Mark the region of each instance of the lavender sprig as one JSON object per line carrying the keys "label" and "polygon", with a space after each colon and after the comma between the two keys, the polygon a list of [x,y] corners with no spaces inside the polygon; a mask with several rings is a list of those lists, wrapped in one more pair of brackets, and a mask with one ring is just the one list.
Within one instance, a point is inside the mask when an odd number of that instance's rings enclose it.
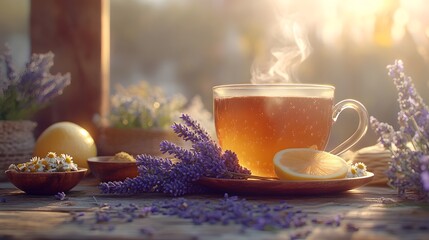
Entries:
{"label": "lavender sprig", "polygon": [[2,59],[5,66],[6,72],[5,77],[0,71],[0,120],[14,120],[25,119],[51,101],[55,97],[62,94],[64,88],[70,84],[70,73],[62,74],[51,75],[50,71],[51,67],[53,66],[54,54],[50,52],[43,54],[33,54],[30,60],[26,65],[23,73],[17,73],[14,68],[10,49],[6,45],[6,51],[0,57],[0,64]]}
{"label": "lavender sprig", "polygon": [[417,194],[421,198],[429,199],[429,160],[429,141],[429,109],[416,90],[411,78],[405,74],[402,60],[396,60],[394,64],[387,66],[389,75],[392,79],[398,91],[398,101],[400,109],[398,113],[398,119],[399,129],[395,130],[392,126],[386,123],[379,122],[375,117],[371,117],[370,121],[372,127],[379,137],[379,142],[393,153],[387,174],[389,180],[389,184],[398,189],[398,192],[401,197],[407,197],[408,193],[412,192]]}
{"label": "lavender sprig", "polygon": [[167,141],[161,141],[160,146],[161,152],[172,156],[179,160],[174,163],[167,158],[155,157],[143,154],[136,157],[139,175],[135,178],[128,178],[124,181],[106,182],[100,184],[100,188],[103,193],[120,194],[131,194],[149,192],[160,192],[175,196],[180,196],[186,194],[200,192],[204,190],[196,182],[202,177],[229,178],[241,178],[250,175],[250,171],[240,166],[237,157],[234,152],[228,151],[222,152],[222,150],[204,129],[194,120],[186,114],[182,114],[181,119],[185,122],[180,124],[176,123],[172,126],[175,133],[184,140],[192,143],[191,149],[186,149],[171,142]]}

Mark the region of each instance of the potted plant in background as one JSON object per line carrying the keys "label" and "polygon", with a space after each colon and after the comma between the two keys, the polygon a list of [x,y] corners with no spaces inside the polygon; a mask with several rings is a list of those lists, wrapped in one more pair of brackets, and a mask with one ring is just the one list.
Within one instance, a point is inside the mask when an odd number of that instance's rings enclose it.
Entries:
{"label": "potted plant in background", "polygon": [[208,129],[213,129],[211,113],[204,109],[202,102],[199,96],[194,97],[188,105],[187,100],[184,96],[179,94],[167,96],[161,88],[152,86],[145,81],[137,83],[126,88],[120,85],[116,85],[116,93],[111,97],[110,106],[110,112],[108,116],[96,116],[95,120],[100,129],[100,135],[97,142],[97,148],[100,155],[113,155],[122,151],[135,155],[144,153],[154,155],[160,155],[159,145],[162,140],[166,140],[174,142],[181,146],[184,143],[170,128],[174,121],[178,121],[181,113],[188,113],[198,117],[198,120]]}
{"label": "potted plant in background", "polygon": [[54,54],[50,52],[43,54],[33,54],[31,58],[27,63],[22,71],[18,73],[15,69],[10,49],[6,45],[6,49],[0,56],[0,181],[5,178],[3,171],[7,169],[11,163],[28,161],[32,156],[35,140],[33,132],[37,124],[31,120],[32,115],[45,106],[55,97],[62,94],[64,88],[70,84],[71,80],[69,72],[63,75],[59,74],[54,75],[50,74],[50,69],[53,65]]}

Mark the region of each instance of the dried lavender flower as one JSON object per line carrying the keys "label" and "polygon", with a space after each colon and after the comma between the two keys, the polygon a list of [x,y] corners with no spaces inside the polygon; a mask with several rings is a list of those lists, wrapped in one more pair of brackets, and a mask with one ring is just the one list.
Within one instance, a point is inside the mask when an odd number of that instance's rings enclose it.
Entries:
{"label": "dried lavender flower", "polygon": [[62,201],[67,200],[67,197],[65,193],[63,192],[58,192],[58,193],[54,195],[55,199]]}
{"label": "dried lavender flower", "polygon": [[[104,226],[112,224],[132,222],[141,218],[151,217],[151,215],[162,215],[170,217],[176,217],[189,220],[195,225],[209,224],[226,225],[236,225],[241,226],[240,232],[248,229],[252,229],[260,231],[275,231],[283,229],[301,229],[305,226],[314,225],[337,227],[341,226],[341,216],[337,215],[332,217],[314,218],[311,221],[308,214],[283,201],[268,203],[263,203],[234,196],[231,196],[225,193],[223,198],[210,200],[198,198],[194,199],[185,198],[181,197],[177,198],[168,198],[164,200],[147,203],[141,206],[134,204],[107,204],[103,206],[99,206],[95,213],[85,214],[72,213],[72,221],[86,225],[91,225],[93,229],[101,230],[105,230]],[[140,227],[140,233],[149,237],[157,234],[155,230],[147,226]],[[292,234],[290,237],[294,239],[307,236],[310,232],[307,230],[297,235]]]}
{"label": "dried lavender flower", "polygon": [[160,144],[160,149],[162,153],[171,155],[180,161],[173,163],[169,158],[156,157],[144,154],[136,156],[136,160],[139,174],[135,179],[128,178],[123,181],[109,182],[101,183],[100,188],[103,193],[124,194],[132,194],[146,192],[160,192],[175,196],[180,196],[185,194],[202,192],[203,188],[196,183],[202,177],[229,178],[239,178],[235,173],[243,175],[249,175],[250,171],[240,166],[237,157],[233,152],[229,151],[222,152],[222,150],[204,129],[200,124],[184,113],[181,117],[184,123],[174,123],[172,127],[175,133],[184,140],[192,143],[192,149],[186,149],[171,142],[163,140]]}
{"label": "dried lavender flower", "polygon": [[281,202],[273,205],[267,204],[256,204],[245,199],[241,199],[236,196],[230,196],[226,193],[223,199],[215,201],[210,201],[192,200],[184,198],[174,198],[152,204],[152,214],[156,215],[160,214],[162,215],[177,216],[181,218],[190,219],[194,224],[198,225],[206,223],[211,224],[220,224],[224,225],[231,224],[238,224],[246,228],[250,228],[258,230],[275,230],[294,227],[297,228],[307,225],[307,215],[300,210],[293,207],[285,202]]}
{"label": "dried lavender flower", "polygon": [[70,73],[51,75],[50,70],[54,63],[54,55],[51,51],[45,54],[33,54],[30,60],[26,65],[24,70],[21,74],[16,72],[12,62],[12,57],[10,49],[6,46],[6,51],[0,55],[0,65],[3,61],[6,70],[6,74],[0,73],[0,120],[16,120],[25,119],[38,110],[42,108],[55,97],[62,94],[64,88],[70,84]]}
{"label": "dried lavender flower", "polygon": [[402,197],[407,197],[409,193],[417,194],[418,198],[424,198],[429,199],[429,141],[429,109],[418,93],[410,77],[405,74],[402,60],[396,60],[394,64],[387,66],[388,74],[392,79],[398,91],[398,101],[400,109],[398,113],[398,121],[399,129],[395,130],[392,126],[386,123],[379,122],[375,117],[371,117],[370,121],[373,129],[379,137],[378,142],[391,151],[392,156],[387,174],[389,184],[398,189],[398,194]]}
{"label": "dried lavender flower", "polygon": [[155,231],[151,228],[143,227],[141,228],[140,229],[140,234],[141,234],[148,237],[152,237],[155,233]]}

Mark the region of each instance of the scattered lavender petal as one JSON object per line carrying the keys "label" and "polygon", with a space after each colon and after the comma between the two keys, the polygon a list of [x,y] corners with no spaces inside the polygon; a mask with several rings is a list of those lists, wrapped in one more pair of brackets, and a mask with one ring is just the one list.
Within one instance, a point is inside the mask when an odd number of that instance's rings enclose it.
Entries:
{"label": "scattered lavender petal", "polygon": [[143,227],[141,228],[140,229],[140,233],[146,236],[150,237],[154,235],[155,231],[152,229],[147,227]]}
{"label": "scattered lavender petal", "polygon": [[62,201],[66,200],[68,199],[65,193],[63,192],[58,192],[58,193],[54,195],[55,199]]}
{"label": "scattered lavender petal", "polygon": [[96,223],[99,223],[110,222],[111,218],[111,216],[106,212],[98,211],[94,213],[96,214],[95,215]]}
{"label": "scattered lavender petal", "polygon": [[414,229],[414,226],[411,224],[404,224],[400,227],[405,230],[410,230]]}
{"label": "scattered lavender petal", "polygon": [[350,232],[355,232],[359,230],[359,228],[355,226],[355,225],[351,223],[347,223],[346,228],[347,231]]}
{"label": "scattered lavender petal", "polygon": [[421,230],[429,230],[429,226],[427,225],[421,225],[421,227],[420,225],[418,229]]}
{"label": "scattered lavender petal", "polygon": [[[291,228],[298,229],[305,226],[310,222],[314,224],[323,224],[330,225],[335,227],[340,225],[341,216],[336,216],[327,221],[323,220],[313,219],[309,222],[307,214],[283,201],[280,203],[272,203],[268,204],[264,203],[256,204],[252,201],[225,194],[223,198],[216,200],[208,200],[180,198],[172,198],[161,201],[153,202],[148,205],[139,206],[135,204],[109,204],[99,205],[98,210],[90,215],[86,215],[83,213],[73,213],[73,222],[89,225],[94,230],[110,230],[103,227],[108,223],[112,224],[119,221],[123,223],[132,222],[138,218],[148,217],[151,215],[158,215],[175,216],[180,218],[187,219],[196,225],[207,224],[217,224],[222,225],[235,224],[241,226],[242,231],[249,229],[264,231],[273,231]],[[145,232],[148,228],[142,228],[141,234],[148,234],[154,231]]]}

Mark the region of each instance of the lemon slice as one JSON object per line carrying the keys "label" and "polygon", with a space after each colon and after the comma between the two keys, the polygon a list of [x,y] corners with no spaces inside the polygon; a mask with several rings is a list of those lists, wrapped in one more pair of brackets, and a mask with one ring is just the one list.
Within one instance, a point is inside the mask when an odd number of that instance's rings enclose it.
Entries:
{"label": "lemon slice", "polygon": [[293,149],[286,149],[276,153],[273,160],[276,174],[281,180],[324,180],[345,178],[348,170],[348,165],[345,160],[335,155],[322,151],[306,148],[297,148]]}

